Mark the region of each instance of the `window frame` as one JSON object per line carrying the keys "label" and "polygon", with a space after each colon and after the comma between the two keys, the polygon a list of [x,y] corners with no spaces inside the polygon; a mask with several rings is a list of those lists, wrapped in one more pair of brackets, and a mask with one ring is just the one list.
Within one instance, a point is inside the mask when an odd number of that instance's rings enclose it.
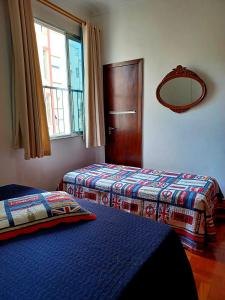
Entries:
{"label": "window frame", "polygon": [[[72,129],[73,125],[72,124],[72,103],[73,101],[71,95],[71,76],[70,72],[69,51],[69,39],[73,40],[80,43],[81,44],[82,54],[82,62],[83,62],[83,45],[82,41],[82,37],[68,31],[57,26],[51,24],[39,18],[35,17],[33,22],[65,35],[65,44],[67,67],[67,78],[68,84],[67,84],[69,99],[69,115],[70,121],[69,119],[71,132],[70,134],[60,134],[52,136],[51,137],[49,133],[50,139],[51,140],[56,140],[68,138],[78,137],[82,137],[84,134],[84,132],[80,133],[73,132]],[[82,64],[82,70],[83,90],[82,88],[83,96],[83,101],[84,99],[84,63],[83,63]],[[42,84],[43,89],[46,86]]]}
{"label": "window frame", "polygon": [[[83,47],[82,38],[70,33],[66,32],[66,44],[67,58],[67,62],[68,84],[69,93],[70,113],[70,122],[72,128],[72,126],[73,118],[72,113],[73,115],[73,100],[71,94],[72,87],[71,84],[70,61],[69,56],[69,40],[72,40],[80,43],[81,44],[82,60],[82,79],[83,87],[82,91],[83,95],[83,102],[84,102],[84,68],[83,51]],[[72,129],[71,127],[71,135],[76,136],[83,136],[84,133],[83,132],[77,133],[72,131]],[[83,107],[84,107],[84,103],[83,103]],[[83,110],[83,114],[84,116],[84,112]],[[84,121],[84,117],[83,115],[83,119]]]}

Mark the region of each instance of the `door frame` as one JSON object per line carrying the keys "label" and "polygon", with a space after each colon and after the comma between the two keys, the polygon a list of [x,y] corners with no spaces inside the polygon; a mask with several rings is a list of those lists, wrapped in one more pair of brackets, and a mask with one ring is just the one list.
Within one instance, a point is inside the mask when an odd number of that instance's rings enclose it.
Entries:
{"label": "door frame", "polygon": [[[142,169],[143,165],[143,137],[142,139],[143,133],[142,134],[143,126],[143,117],[142,119],[143,113],[143,87],[144,83],[143,81],[143,77],[144,69],[143,71],[144,63],[144,58],[139,58],[141,59],[137,59],[126,61],[115,63],[107,64],[103,66],[103,69],[118,67],[122,67],[128,65],[132,65],[137,64],[138,66],[138,80],[137,82],[138,88],[137,111],[138,129],[137,127],[138,132],[137,133],[138,137],[138,141],[140,144],[141,149],[140,166]],[[107,119],[106,113],[107,113],[106,109],[107,105],[105,105],[105,118]],[[105,133],[107,136],[107,126],[105,126],[106,133]],[[106,103],[105,99],[104,98],[104,103]],[[105,121],[105,125],[106,123],[106,119]]]}

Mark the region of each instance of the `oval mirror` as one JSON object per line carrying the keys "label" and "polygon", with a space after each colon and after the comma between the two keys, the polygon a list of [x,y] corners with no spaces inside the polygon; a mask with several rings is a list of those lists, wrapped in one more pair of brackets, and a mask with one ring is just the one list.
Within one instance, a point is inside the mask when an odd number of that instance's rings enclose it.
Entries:
{"label": "oval mirror", "polygon": [[206,86],[202,79],[198,75],[192,71],[179,65],[178,67],[164,77],[162,81],[159,85],[157,89],[157,98],[161,104],[167,107],[176,112],[182,112],[187,110],[196,105],[201,101],[202,101],[206,94]]}

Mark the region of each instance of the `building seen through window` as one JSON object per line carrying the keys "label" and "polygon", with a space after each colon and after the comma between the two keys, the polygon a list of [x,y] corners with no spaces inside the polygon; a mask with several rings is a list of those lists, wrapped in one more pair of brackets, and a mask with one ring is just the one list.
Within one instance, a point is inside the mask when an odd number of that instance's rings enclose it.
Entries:
{"label": "building seen through window", "polygon": [[70,135],[74,133],[81,134],[83,130],[83,71],[82,48],[81,41],[74,37],[65,33],[65,32],[51,27],[40,22],[35,22],[35,26],[38,48],[43,88],[45,100],[49,132],[51,137]]}

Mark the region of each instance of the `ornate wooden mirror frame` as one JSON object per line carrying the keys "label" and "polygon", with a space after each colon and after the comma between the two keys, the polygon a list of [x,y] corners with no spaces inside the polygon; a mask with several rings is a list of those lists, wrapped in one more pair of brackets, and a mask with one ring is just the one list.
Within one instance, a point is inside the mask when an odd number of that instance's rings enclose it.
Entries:
{"label": "ornate wooden mirror frame", "polygon": [[[186,111],[200,103],[204,98],[206,96],[207,90],[205,82],[194,72],[180,65],[178,65],[178,66],[166,75],[158,86],[156,91],[156,95],[158,100],[161,104],[175,112],[180,113]],[[185,105],[172,105],[164,101],[161,97],[160,92],[162,87],[169,81],[176,78],[182,78],[180,77],[190,78],[197,81],[201,85],[202,91],[200,97],[193,102],[189,104]]]}

